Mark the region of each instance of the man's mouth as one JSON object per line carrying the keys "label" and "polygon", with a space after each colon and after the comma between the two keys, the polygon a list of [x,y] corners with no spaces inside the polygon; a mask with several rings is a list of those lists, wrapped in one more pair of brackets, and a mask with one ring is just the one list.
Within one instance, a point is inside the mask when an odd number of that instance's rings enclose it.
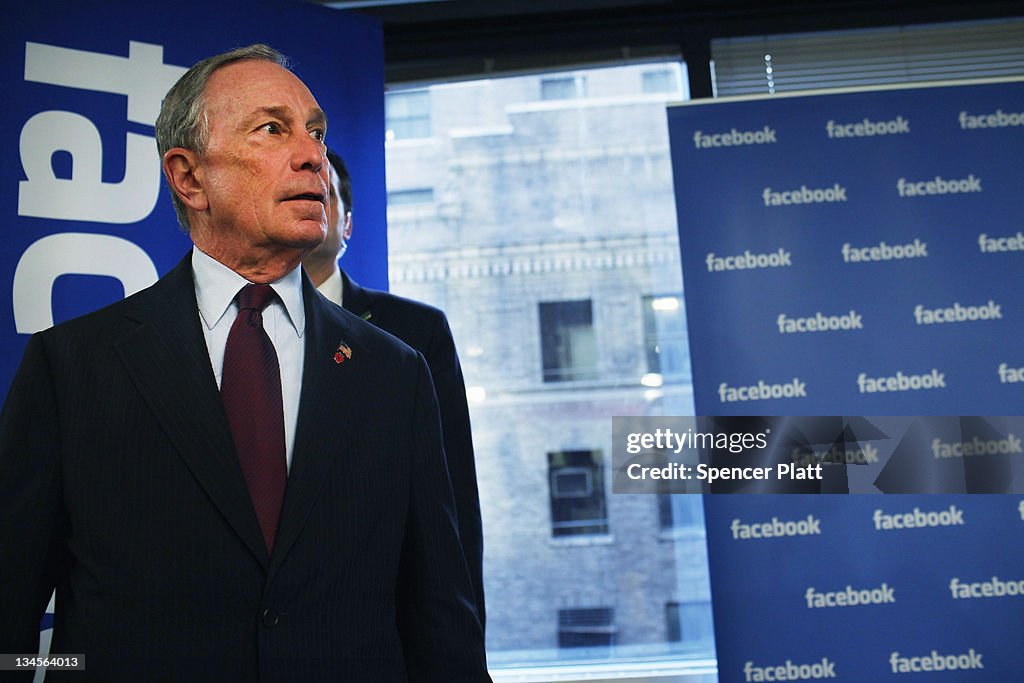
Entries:
{"label": "man's mouth", "polygon": [[307,193],[302,193],[287,197],[284,201],[315,201],[324,204],[325,202],[325,195],[321,193],[309,192]]}

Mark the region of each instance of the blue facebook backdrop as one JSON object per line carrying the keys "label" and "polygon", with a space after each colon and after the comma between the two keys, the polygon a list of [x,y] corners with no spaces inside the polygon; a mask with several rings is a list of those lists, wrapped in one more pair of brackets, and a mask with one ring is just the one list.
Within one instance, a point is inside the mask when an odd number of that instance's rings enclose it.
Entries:
{"label": "blue facebook backdrop", "polygon": [[[1013,81],[757,98],[672,107],[669,119],[697,413],[701,415],[1021,415],[1024,410],[1024,245],[1020,157],[1024,144],[1024,81]],[[707,532],[720,677],[724,681],[813,680],[883,681],[925,671],[944,681],[1017,681],[1024,663],[1024,497],[1017,495],[864,495],[706,496]],[[935,484],[912,467],[897,478],[871,456],[878,434],[864,434],[865,424],[837,417],[834,432],[843,465],[869,475],[876,492],[925,493]],[[1023,456],[1019,431],[967,438],[989,423],[961,419],[962,449],[909,431],[901,443],[923,460],[959,458],[968,472],[975,443],[994,444],[1019,480]]]}

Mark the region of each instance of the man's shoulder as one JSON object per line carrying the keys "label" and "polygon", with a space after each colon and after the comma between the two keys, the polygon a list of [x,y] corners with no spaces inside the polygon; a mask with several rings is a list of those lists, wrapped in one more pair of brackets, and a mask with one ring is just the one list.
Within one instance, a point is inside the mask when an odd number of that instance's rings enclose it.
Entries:
{"label": "man's shoulder", "polygon": [[448,331],[448,322],[444,311],[431,305],[381,290],[363,287],[351,279],[343,270],[342,275],[345,286],[345,308],[390,332],[399,334],[411,331],[425,331],[440,328]]}
{"label": "man's shoulder", "polygon": [[416,351],[408,343],[397,337],[388,330],[383,329],[350,311],[333,303],[314,290],[310,293],[317,299],[310,303],[321,313],[323,323],[318,329],[318,334],[335,335],[344,335],[343,343],[353,343],[372,351],[374,355],[415,355]]}
{"label": "man's shoulder", "polygon": [[181,298],[179,304],[195,306],[193,289],[191,302],[187,299],[190,289],[183,285],[191,283],[191,270],[180,264],[150,286],[89,313],[59,323],[39,333],[44,338],[93,339],[117,336],[121,331],[135,327],[149,312],[154,315],[163,314],[176,296]]}
{"label": "man's shoulder", "polygon": [[374,306],[381,310],[386,309],[397,314],[407,317],[440,323],[447,320],[445,313],[441,310],[429,304],[381,290],[366,290]]}

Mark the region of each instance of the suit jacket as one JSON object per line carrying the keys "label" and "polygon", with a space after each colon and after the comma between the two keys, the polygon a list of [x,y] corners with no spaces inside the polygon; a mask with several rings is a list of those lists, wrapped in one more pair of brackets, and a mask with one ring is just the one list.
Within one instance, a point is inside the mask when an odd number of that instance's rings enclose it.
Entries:
{"label": "suit jacket", "polygon": [[[435,399],[425,361],[415,351],[323,299],[304,277],[306,321],[303,381],[292,461],[273,555],[268,555],[234,449],[200,325],[189,257],[150,288],[106,308],[32,336],[5,402],[0,426],[0,652],[36,652],[39,621],[52,588],[58,591],[51,653],[85,653],[86,673],[68,674],[73,681],[374,681],[488,681],[481,628],[474,612],[469,577],[457,535]],[[342,340],[351,348],[352,358],[338,364],[333,357]]]}
{"label": "suit jacket", "polygon": [[342,304],[346,309],[395,336],[424,355],[431,374],[439,405],[445,452],[456,504],[459,533],[473,585],[477,610],[481,624],[485,625],[485,612],[483,578],[483,544],[481,515],[474,454],[465,385],[452,334],[444,312],[429,305],[385,292],[361,287],[342,270],[343,297]]}

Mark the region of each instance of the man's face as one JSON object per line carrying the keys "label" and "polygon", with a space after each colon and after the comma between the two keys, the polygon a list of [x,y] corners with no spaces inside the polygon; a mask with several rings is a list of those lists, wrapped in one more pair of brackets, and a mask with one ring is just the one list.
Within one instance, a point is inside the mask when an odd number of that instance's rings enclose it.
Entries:
{"label": "man's face", "polygon": [[317,258],[336,260],[343,254],[346,243],[351,231],[351,218],[341,197],[340,190],[340,179],[338,173],[331,166],[330,173],[328,208],[328,227],[326,236],[322,244],[317,247],[310,256]]}
{"label": "man's face", "polygon": [[320,244],[327,232],[328,168],[323,140],[326,126],[325,116],[304,84],[290,72],[269,61],[253,60],[229,64],[213,73],[205,88],[205,110],[209,125],[208,144],[195,172],[205,190],[208,208],[203,214],[200,231],[192,237],[205,241],[211,252],[251,261],[281,254],[300,254]]}

